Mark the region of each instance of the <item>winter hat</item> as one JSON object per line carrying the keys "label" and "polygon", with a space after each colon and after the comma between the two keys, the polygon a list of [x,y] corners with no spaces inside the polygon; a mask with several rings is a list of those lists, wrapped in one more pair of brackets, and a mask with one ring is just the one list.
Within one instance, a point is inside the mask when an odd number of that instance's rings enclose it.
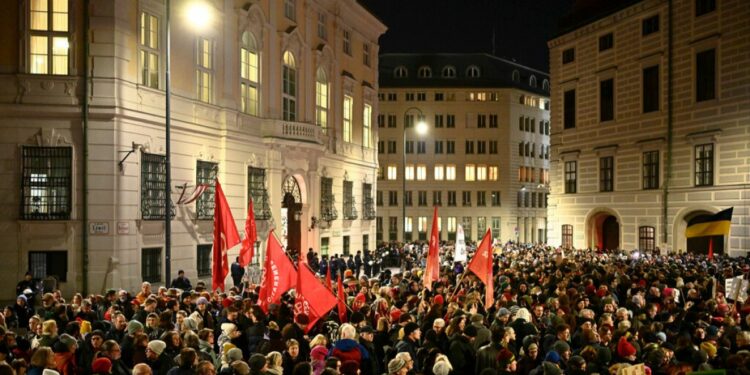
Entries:
{"label": "winter hat", "polygon": [[162,354],[166,347],[166,343],[164,341],[160,340],[153,340],[148,343],[147,348],[157,354],[157,356]]}
{"label": "winter hat", "polygon": [[193,319],[189,317],[183,320],[183,327],[192,331],[197,331],[198,329],[198,323]]}
{"label": "winter hat", "polygon": [[709,357],[709,358],[713,358],[717,355],[717,350],[716,346],[712,343],[708,341],[707,341],[700,344],[700,349],[707,353]]}
{"label": "winter hat", "polygon": [[449,362],[445,361],[439,361],[434,364],[432,371],[433,369],[433,374],[438,375],[448,375],[452,370],[452,368]]}
{"label": "winter hat", "polygon": [[463,334],[469,337],[476,337],[477,333],[477,329],[476,326],[472,325],[466,325],[463,331]]}
{"label": "winter hat", "polygon": [[406,362],[403,359],[399,358],[393,358],[388,364],[388,372],[389,374],[393,374],[397,373],[403,368],[406,366]]}
{"label": "winter hat", "polygon": [[72,336],[68,334],[61,334],[59,338],[60,342],[61,342],[68,348],[69,348],[74,345],[78,344],[77,340]]}
{"label": "winter hat", "polygon": [[550,362],[544,362],[542,365],[543,374],[546,375],[560,375],[562,374],[562,370],[555,364]]}
{"label": "winter hat", "polygon": [[234,331],[236,330],[236,325],[233,323],[222,323],[221,325],[221,329],[224,334],[228,335]]}
{"label": "winter hat", "polygon": [[222,347],[222,353],[226,353],[233,348],[235,348],[237,347],[233,344],[229,342],[225,343],[224,343]]}
{"label": "winter hat", "polygon": [[719,328],[713,325],[712,325],[706,328],[706,339],[713,339],[718,338],[719,334]]}
{"label": "winter hat", "polygon": [[60,373],[58,371],[50,369],[44,369],[42,373],[42,375],[60,375]]}
{"label": "winter hat", "polygon": [[655,336],[661,343],[665,343],[667,341],[667,337],[665,333],[663,332],[657,332],[655,335]]}
{"label": "winter hat", "polygon": [[127,331],[128,335],[133,335],[140,330],[142,331],[144,329],[143,324],[136,320],[131,320],[127,325]]}
{"label": "winter hat", "polygon": [[397,322],[400,318],[402,312],[401,311],[401,310],[395,308],[393,309],[392,309],[390,313],[390,317],[392,322]]}
{"label": "winter hat", "polygon": [[208,299],[204,297],[200,297],[196,300],[196,304],[199,305],[208,305],[209,303]]}
{"label": "winter hat", "polygon": [[17,297],[17,300],[20,299],[24,301],[24,302],[28,302],[27,297],[24,295],[22,294]]}
{"label": "winter hat", "polygon": [[238,360],[242,360],[242,353],[241,349],[235,347],[229,350],[226,355],[227,355],[228,362],[231,363]]}
{"label": "winter hat", "polygon": [[91,367],[92,373],[110,373],[112,367],[112,363],[110,359],[105,357],[100,357],[93,361]]}
{"label": "winter hat", "polygon": [[617,345],[617,354],[623,358],[635,355],[636,351],[635,347],[629,342],[625,336],[620,338],[620,339]]}
{"label": "winter hat", "polygon": [[406,337],[410,335],[410,334],[418,329],[419,329],[419,325],[415,323],[411,322],[410,322],[406,324],[403,329],[404,333],[404,337]]}
{"label": "winter hat", "polygon": [[559,353],[563,353],[567,351],[571,351],[570,346],[567,342],[561,340],[557,340],[553,345],[551,349]]}
{"label": "winter hat", "polygon": [[561,359],[559,354],[556,351],[552,350],[553,351],[548,352],[544,359],[544,361],[549,362],[555,363],[555,364],[559,363]]}
{"label": "winter hat", "polygon": [[510,316],[510,310],[507,310],[509,309],[503,307],[499,309],[496,315],[498,318],[505,316]]}
{"label": "winter hat", "polygon": [[501,349],[497,356],[497,360],[499,363],[501,368],[504,368],[511,364],[515,359],[515,358],[512,352],[511,352],[506,348],[502,348],[504,349]]}
{"label": "winter hat", "polygon": [[256,353],[252,355],[251,356],[248,361],[248,364],[250,368],[253,373],[259,373],[265,366],[267,362],[267,360],[265,356],[261,354],[257,353]]}
{"label": "winter hat", "polygon": [[438,295],[435,296],[433,302],[437,305],[443,305],[444,303],[444,298],[443,296],[438,294]]}

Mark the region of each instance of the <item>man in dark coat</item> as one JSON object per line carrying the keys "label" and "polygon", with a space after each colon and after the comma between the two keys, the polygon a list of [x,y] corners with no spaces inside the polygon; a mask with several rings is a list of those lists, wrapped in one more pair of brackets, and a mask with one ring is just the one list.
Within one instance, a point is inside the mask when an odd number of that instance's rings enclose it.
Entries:
{"label": "man in dark coat", "polygon": [[175,366],[174,359],[168,357],[165,352],[166,344],[164,341],[158,340],[153,340],[148,343],[146,351],[147,364],[151,367],[154,375],[166,375],[169,370]]}
{"label": "man in dark coat", "polygon": [[239,257],[236,257],[236,261],[232,263],[231,268],[231,275],[233,282],[234,286],[240,287],[239,286],[241,285],[242,277],[243,277],[245,272],[244,268],[240,265],[239,261]]}
{"label": "man in dark coat", "polygon": [[473,339],[476,337],[477,331],[475,326],[467,324],[464,329],[462,335],[456,335],[451,341],[448,353],[448,357],[453,367],[453,374],[474,374],[476,354],[472,344]]}
{"label": "man in dark coat", "polygon": [[371,261],[372,263],[372,258],[369,251],[365,251],[364,256],[363,263],[364,269],[364,273],[368,278],[371,277],[372,273],[372,266]]}
{"label": "man in dark coat", "polygon": [[[417,352],[419,348],[419,341],[421,337],[421,331],[418,324],[410,322],[403,326],[403,339],[397,342],[395,348],[397,352],[405,352],[409,353],[412,359],[416,360],[417,356]],[[417,368],[414,370],[418,371],[421,369]]]}
{"label": "man in dark coat", "polygon": [[191,290],[192,286],[190,281],[185,275],[184,270],[180,270],[179,269],[177,278],[173,279],[171,283],[171,287],[180,289],[184,291]]}
{"label": "man in dark coat", "polygon": [[503,347],[502,348],[501,341],[504,335],[504,329],[495,326],[491,331],[491,342],[488,344],[483,346],[477,351],[476,358],[476,365],[474,373],[479,375],[485,368],[497,368],[498,363],[497,361],[497,357]]}
{"label": "man in dark coat", "polygon": [[363,264],[362,256],[361,251],[357,251],[357,252],[354,258],[354,263],[355,267],[354,272],[354,277],[357,278],[359,277],[359,274]]}

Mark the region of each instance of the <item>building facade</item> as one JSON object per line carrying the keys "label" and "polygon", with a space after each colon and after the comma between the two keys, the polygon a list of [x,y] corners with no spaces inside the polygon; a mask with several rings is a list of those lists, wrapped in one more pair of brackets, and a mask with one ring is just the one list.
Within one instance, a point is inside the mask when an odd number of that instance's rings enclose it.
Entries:
{"label": "building facade", "polygon": [[[183,268],[189,278],[210,280],[213,236],[214,178],[220,181],[242,236],[251,196],[259,234],[255,262],[262,255],[270,228],[289,249],[339,253],[375,247],[376,130],[372,125],[377,111],[378,39],[386,27],[354,0],[281,1],[203,0],[172,0],[169,12],[171,40],[171,208],[165,209],[166,150],[165,108],[167,12],[165,0],[114,1],[24,0],[8,4],[10,18],[0,27],[6,39],[0,50],[0,99],[3,142],[1,241],[0,281],[11,286],[29,270],[37,277],[56,275],[64,292],[97,292],[110,287],[135,288],[144,280],[164,284]],[[172,214],[171,275],[165,275],[165,214]],[[209,186],[194,202],[188,203],[201,183]],[[237,247],[229,252],[230,262],[238,252]],[[14,292],[7,288],[4,299]]]}
{"label": "building facade", "polygon": [[[380,63],[380,110],[377,123],[379,130],[379,180],[377,192],[377,241],[402,241],[427,240],[432,223],[433,207],[438,206],[438,224],[441,240],[454,240],[459,224],[463,227],[466,239],[480,240],[487,228],[492,229],[493,237],[501,241],[542,242],[546,237],[546,196],[548,189],[549,147],[549,82],[546,74],[510,61],[485,54],[383,54]],[[419,135],[417,124],[426,122],[427,133]]]}
{"label": "building facade", "polygon": [[[566,246],[615,249],[707,252],[712,240],[715,252],[743,255],[750,247],[750,191],[750,110],[746,103],[750,102],[750,41],[746,36],[750,30],[750,7],[745,1],[717,0],[633,0],[609,2],[599,9],[580,9],[571,16],[564,32],[549,42],[552,90],[552,182],[549,206],[551,243]],[[686,239],[684,230],[691,222],[729,207],[735,208],[729,237]]]}

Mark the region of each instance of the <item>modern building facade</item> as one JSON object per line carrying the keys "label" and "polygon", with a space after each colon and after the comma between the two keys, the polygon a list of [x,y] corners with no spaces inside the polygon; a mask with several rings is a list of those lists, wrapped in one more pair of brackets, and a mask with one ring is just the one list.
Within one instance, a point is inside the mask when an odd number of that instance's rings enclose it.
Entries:
{"label": "modern building facade", "polygon": [[[560,34],[549,42],[552,89],[552,129],[551,192],[549,206],[551,243],[566,246],[615,249],[707,252],[711,240],[715,251],[737,255],[744,254],[750,247],[750,106],[750,54],[749,25],[750,7],[745,1],[717,0],[603,1],[598,9],[585,6],[575,9]],[[684,230],[691,222],[729,207],[735,208],[729,237],[686,239]]]}
{"label": "modern building facade", "polygon": [[[210,279],[213,235],[214,177],[220,180],[241,235],[251,197],[261,240],[255,246],[262,250],[271,228],[289,249],[339,253],[375,247],[376,130],[372,125],[377,111],[378,39],[386,27],[354,0],[306,1],[172,0],[170,12],[171,54],[171,208],[165,209],[166,150],[165,107],[167,12],[165,0],[114,1],[24,0],[6,4],[8,17],[1,27],[4,42],[0,48],[0,128],[3,135],[0,230],[1,283],[12,286],[28,269],[37,277],[56,275],[64,292],[97,292],[110,287],[136,288],[143,280],[164,284],[183,268],[190,279]],[[165,275],[165,215],[169,211],[172,218],[171,275]],[[201,183],[210,185],[193,203],[184,203]],[[11,298],[12,288],[4,289],[2,296]],[[193,19],[208,21],[201,29]],[[229,252],[230,262],[238,252],[236,248]]]}
{"label": "modern building facade", "polygon": [[[438,206],[440,236],[441,240],[454,240],[458,226],[462,226],[467,240],[480,240],[487,228],[492,228],[493,237],[501,241],[542,242],[546,237],[546,195],[548,190],[549,146],[549,82],[546,74],[510,61],[486,54],[382,54],[380,64],[380,111],[377,122],[379,130],[379,180],[377,192],[377,231],[379,241],[427,240],[432,223],[433,207]],[[428,126],[425,134],[418,134],[416,125],[422,121]]]}

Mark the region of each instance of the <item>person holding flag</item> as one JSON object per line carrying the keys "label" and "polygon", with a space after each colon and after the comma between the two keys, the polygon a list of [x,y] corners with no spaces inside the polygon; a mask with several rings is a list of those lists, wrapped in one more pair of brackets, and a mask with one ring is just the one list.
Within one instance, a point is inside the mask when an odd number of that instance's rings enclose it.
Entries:
{"label": "person holding flag", "polygon": [[427,261],[423,281],[425,288],[431,290],[433,282],[439,279],[440,264],[439,261],[439,248],[440,244],[439,241],[438,220],[437,222],[438,209],[435,205],[434,210],[433,219],[429,243]]}
{"label": "person holding flag", "polygon": [[225,284],[225,280],[229,272],[229,266],[227,254],[229,249],[240,243],[240,238],[232,213],[222,189],[218,179],[215,182],[214,232],[213,245],[213,257],[212,290],[226,290]]}
{"label": "person holding flag", "polygon": [[485,285],[485,308],[491,307],[494,301],[493,263],[492,240],[491,230],[487,228],[487,231],[478,247],[474,256],[468,266],[468,270],[472,271]]}
{"label": "person holding flag", "polygon": [[293,264],[282,248],[272,231],[268,234],[267,248],[259,296],[258,304],[265,313],[268,313],[269,305],[279,303],[283,294],[294,286],[297,281],[297,272]]}

